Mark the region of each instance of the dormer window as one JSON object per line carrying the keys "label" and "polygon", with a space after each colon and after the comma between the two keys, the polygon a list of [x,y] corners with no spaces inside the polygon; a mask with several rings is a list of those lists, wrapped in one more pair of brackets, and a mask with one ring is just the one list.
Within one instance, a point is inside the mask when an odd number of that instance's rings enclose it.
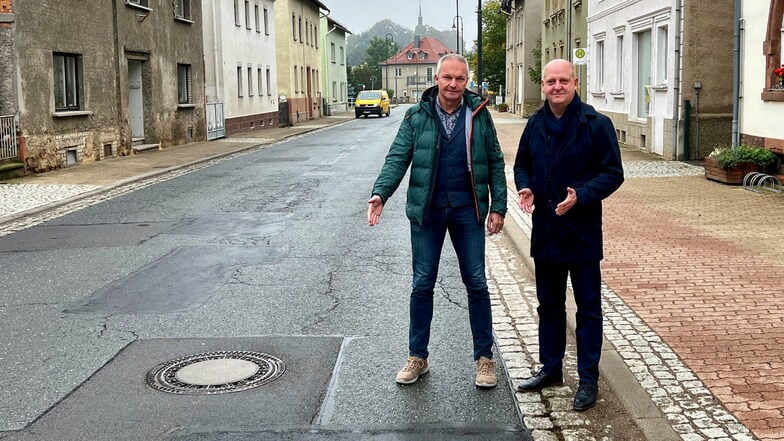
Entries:
{"label": "dormer window", "polygon": [[423,52],[420,52],[419,54],[419,58],[420,60],[424,60],[426,58],[427,54]]}
{"label": "dormer window", "polygon": [[409,52],[407,52],[407,56],[406,54],[408,60],[414,59],[413,58],[413,53]]}

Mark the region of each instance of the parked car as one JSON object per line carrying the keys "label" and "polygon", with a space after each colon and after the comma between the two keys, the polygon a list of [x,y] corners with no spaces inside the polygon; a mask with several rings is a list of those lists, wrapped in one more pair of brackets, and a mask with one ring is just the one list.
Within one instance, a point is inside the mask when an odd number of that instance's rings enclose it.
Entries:
{"label": "parked car", "polygon": [[387,92],[384,90],[367,90],[359,92],[355,101],[355,118],[374,114],[380,117],[384,115],[389,116],[390,114],[390,101]]}

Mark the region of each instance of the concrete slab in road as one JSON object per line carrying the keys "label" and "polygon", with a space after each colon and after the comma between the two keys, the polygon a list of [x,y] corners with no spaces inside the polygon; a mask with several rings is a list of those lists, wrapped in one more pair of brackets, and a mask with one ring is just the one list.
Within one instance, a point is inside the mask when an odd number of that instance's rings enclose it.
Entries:
{"label": "concrete slab in road", "polygon": [[[27,441],[38,440],[111,440],[118,441],[158,440],[174,438],[184,433],[242,431],[249,432],[308,425],[316,419],[329,384],[342,342],[342,337],[304,337],[272,336],[225,339],[160,339],[140,340],[129,345],[112,360],[71,394],[29,427],[6,439]],[[164,362],[191,355],[216,351],[253,351],[265,353],[281,359],[286,365],[286,372],[273,382],[245,391],[215,395],[178,395],[155,390],[144,382],[147,372]]]}

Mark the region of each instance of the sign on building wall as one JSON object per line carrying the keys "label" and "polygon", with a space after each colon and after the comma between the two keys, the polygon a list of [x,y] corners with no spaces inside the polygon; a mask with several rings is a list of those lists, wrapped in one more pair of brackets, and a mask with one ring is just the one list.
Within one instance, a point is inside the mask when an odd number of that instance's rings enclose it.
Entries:
{"label": "sign on building wall", "polygon": [[586,48],[574,48],[573,51],[573,58],[572,63],[575,65],[586,65],[588,62],[588,54]]}

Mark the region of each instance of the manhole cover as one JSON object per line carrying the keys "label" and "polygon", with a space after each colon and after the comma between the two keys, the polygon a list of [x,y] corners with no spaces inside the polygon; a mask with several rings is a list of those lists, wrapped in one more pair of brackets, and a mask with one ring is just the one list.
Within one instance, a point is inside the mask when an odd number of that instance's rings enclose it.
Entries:
{"label": "manhole cover", "polygon": [[149,386],[160,391],[177,394],[217,394],[242,391],[260,386],[276,380],[285,372],[285,365],[280,359],[264,353],[245,351],[220,351],[187,356],[160,364],[147,373],[146,381]]}

